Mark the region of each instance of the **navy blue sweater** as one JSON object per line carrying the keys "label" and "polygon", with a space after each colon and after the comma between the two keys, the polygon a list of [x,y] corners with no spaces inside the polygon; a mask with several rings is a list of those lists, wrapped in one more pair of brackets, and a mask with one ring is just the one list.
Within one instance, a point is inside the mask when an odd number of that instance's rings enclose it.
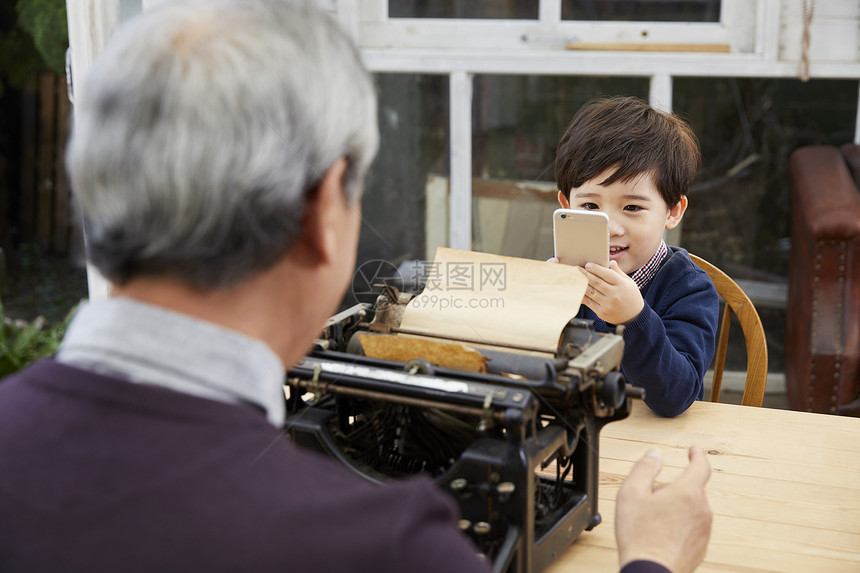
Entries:
{"label": "navy blue sweater", "polygon": [[[686,250],[678,247],[669,247],[669,255],[655,275],[642,291],[645,304],[639,315],[623,327],[624,351],[621,369],[630,384],[645,389],[645,403],[657,414],[669,417],[680,415],[695,401],[704,398],[703,377],[713,358],[719,311],[719,298],[713,283],[704,271],[692,262]],[[601,320],[589,309],[583,305],[577,315],[581,318],[593,319],[598,332],[613,332],[616,327]]]}

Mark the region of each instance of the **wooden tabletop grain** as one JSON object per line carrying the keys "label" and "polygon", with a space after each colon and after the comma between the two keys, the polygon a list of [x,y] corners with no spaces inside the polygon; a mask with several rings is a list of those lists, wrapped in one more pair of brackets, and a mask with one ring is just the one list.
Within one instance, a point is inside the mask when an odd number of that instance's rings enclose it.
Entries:
{"label": "wooden tabletop grain", "polygon": [[708,452],[713,472],[706,489],[714,516],[712,535],[705,561],[697,571],[705,572],[860,572],[860,419],[699,401],[680,417],[668,419],[656,416],[642,402],[635,402],[630,418],[607,425],[601,432],[599,502],[603,523],[590,532],[583,532],[547,572],[551,573],[599,571],[618,571],[614,529],[615,498],[619,487],[635,461],[653,446],[662,450],[666,460],[658,481],[671,481],[687,464],[687,448],[695,443]]}

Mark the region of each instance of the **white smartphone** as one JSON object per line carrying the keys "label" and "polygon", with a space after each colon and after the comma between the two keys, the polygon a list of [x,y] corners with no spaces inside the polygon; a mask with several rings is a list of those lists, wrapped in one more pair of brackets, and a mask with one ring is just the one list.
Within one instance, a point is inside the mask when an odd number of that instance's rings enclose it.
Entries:
{"label": "white smartphone", "polygon": [[553,215],[553,229],[555,254],[560,263],[577,266],[583,266],[589,262],[609,267],[609,225],[608,216],[603,212],[574,209],[556,209]]}

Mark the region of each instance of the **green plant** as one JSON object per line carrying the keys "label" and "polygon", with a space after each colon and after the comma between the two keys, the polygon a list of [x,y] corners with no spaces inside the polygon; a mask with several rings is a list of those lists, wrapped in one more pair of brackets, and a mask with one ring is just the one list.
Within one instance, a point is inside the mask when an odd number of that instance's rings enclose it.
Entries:
{"label": "green plant", "polygon": [[69,44],[66,8],[66,3],[61,0],[18,0],[16,7],[19,26],[30,34],[36,47],[49,68],[57,73],[63,73],[65,69],[65,52]]}
{"label": "green plant", "polygon": [[65,0],[17,0],[17,2],[0,2],[0,97],[4,94],[5,88],[23,89],[41,71],[50,70],[60,75],[65,71],[65,51],[69,44]]}
{"label": "green plant", "polygon": [[56,352],[77,306],[71,310],[63,320],[53,324],[46,324],[45,318],[41,316],[30,322],[18,319],[12,319],[6,316],[5,311],[0,303],[0,317],[3,321],[0,325],[0,378],[4,377],[25,367],[38,359],[51,356]]}

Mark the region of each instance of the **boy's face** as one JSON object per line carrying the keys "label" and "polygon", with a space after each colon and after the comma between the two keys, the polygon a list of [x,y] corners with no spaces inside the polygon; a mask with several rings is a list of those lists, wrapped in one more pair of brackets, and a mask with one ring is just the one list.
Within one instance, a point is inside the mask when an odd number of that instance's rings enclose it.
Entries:
{"label": "boy's face", "polygon": [[629,275],[644,265],[656,252],[663,237],[664,230],[674,228],[680,223],[687,206],[687,200],[684,195],[678,204],[670,208],[666,203],[654,183],[653,176],[650,172],[643,173],[628,181],[618,181],[603,187],[600,182],[606,180],[616,169],[610,168],[581,186],[571,190],[569,202],[560,191],[557,199],[563,208],[599,210],[609,217],[610,249],[610,260],[615,260],[622,271]]}

